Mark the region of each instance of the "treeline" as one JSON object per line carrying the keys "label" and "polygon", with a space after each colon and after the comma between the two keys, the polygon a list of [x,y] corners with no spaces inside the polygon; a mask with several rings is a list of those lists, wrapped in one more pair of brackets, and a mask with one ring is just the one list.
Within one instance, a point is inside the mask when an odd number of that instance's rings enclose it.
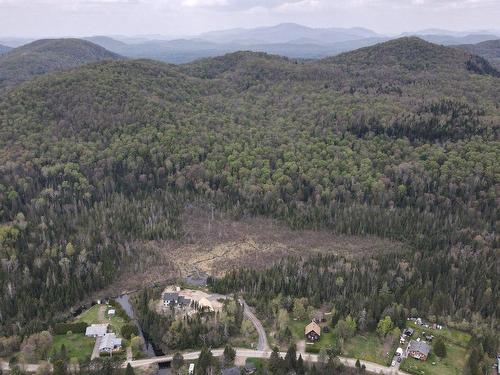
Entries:
{"label": "treeline", "polygon": [[[316,308],[327,306],[334,312],[331,318],[334,327],[339,320],[349,318],[360,331],[375,331],[380,321],[388,316],[397,328],[404,329],[408,317],[425,317],[433,322],[447,324],[471,331],[478,337],[485,337],[484,346],[489,353],[494,353],[499,344],[496,335],[495,321],[490,325],[482,323],[484,318],[496,315],[497,303],[494,299],[499,287],[496,267],[487,261],[487,256],[472,261],[459,257],[438,259],[419,252],[411,254],[381,254],[368,257],[352,259],[334,255],[284,259],[265,270],[244,269],[231,272],[220,279],[210,279],[211,288],[220,293],[242,292],[248,302],[252,304],[263,319],[279,320],[280,311],[293,312],[299,302],[305,299],[307,305]],[[461,273],[466,268],[470,273]],[[462,287],[467,282],[467,288]]]}

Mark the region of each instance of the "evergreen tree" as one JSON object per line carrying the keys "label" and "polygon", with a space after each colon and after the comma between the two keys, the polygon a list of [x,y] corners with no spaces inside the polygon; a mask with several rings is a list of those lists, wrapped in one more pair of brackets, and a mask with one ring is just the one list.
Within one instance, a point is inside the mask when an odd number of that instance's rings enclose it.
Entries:
{"label": "evergreen tree", "polygon": [[306,370],[304,365],[304,361],[301,354],[299,354],[299,358],[297,360],[296,367],[296,371],[297,375],[304,375]]}
{"label": "evergreen tree", "polygon": [[126,370],[125,375],[135,375],[135,374],[134,370],[130,364],[129,362],[127,365],[127,366]]}
{"label": "evergreen tree", "polygon": [[279,351],[277,347],[274,347],[271,354],[269,359],[268,366],[270,373],[274,375],[277,375],[281,373],[283,368],[283,361],[279,354]]}
{"label": "evergreen tree", "polygon": [[435,341],[433,347],[434,352],[438,357],[442,358],[446,357],[447,353],[446,345],[445,345],[444,341],[441,337],[437,337]]}
{"label": "evergreen tree", "polygon": [[184,364],[184,359],[181,353],[177,352],[174,355],[171,365],[174,372],[175,373],[177,373],[181,368]]}
{"label": "evergreen tree", "polygon": [[227,344],[224,349],[223,356],[224,360],[224,364],[226,367],[231,366],[234,362],[236,356],[236,352],[234,348],[229,344]]}
{"label": "evergreen tree", "polygon": [[285,365],[286,370],[289,371],[296,370],[297,368],[297,360],[296,345],[292,344],[287,351],[287,352],[284,359]]}

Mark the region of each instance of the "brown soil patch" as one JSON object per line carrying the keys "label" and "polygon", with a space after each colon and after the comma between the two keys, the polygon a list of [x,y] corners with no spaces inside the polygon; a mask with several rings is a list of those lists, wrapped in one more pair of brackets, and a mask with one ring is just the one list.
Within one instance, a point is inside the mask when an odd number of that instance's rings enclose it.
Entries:
{"label": "brown soil patch", "polygon": [[204,273],[219,277],[229,270],[243,267],[262,268],[288,255],[306,256],[317,253],[331,253],[352,256],[361,256],[378,252],[396,252],[402,249],[401,243],[370,236],[358,237],[333,234],[327,231],[302,230],[294,231],[273,219],[261,217],[252,217],[235,220],[220,212],[214,212],[213,217],[211,211],[195,207],[188,207],[185,212],[183,220],[186,235],[181,240],[137,242],[128,245],[137,254],[142,254],[130,270],[113,286],[113,290],[129,290],[155,282],[161,282],[198,273]]}

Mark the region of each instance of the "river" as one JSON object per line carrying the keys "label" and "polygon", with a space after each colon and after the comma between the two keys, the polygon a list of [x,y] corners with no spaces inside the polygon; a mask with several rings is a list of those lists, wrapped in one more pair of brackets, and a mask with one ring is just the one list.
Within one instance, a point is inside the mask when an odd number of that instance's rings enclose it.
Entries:
{"label": "river", "polygon": [[[136,325],[138,328],[140,336],[142,337],[145,343],[145,348],[144,352],[148,357],[161,356],[164,354],[161,350],[154,348],[152,343],[148,340],[146,338],[144,334],[140,325],[135,317],[134,311],[129,299],[129,294],[124,294],[114,299],[121,305],[121,306],[130,318]],[[169,368],[163,365],[160,365],[160,369],[157,375],[166,375],[170,374]]]}

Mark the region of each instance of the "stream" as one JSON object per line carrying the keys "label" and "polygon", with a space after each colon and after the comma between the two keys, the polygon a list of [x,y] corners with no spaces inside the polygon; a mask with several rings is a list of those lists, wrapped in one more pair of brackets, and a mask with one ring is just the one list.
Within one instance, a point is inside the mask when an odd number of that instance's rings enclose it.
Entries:
{"label": "stream", "polygon": [[[161,356],[165,354],[158,348],[155,348],[153,344],[150,340],[146,338],[142,329],[135,316],[132,305],[131,305],[128,294],[124,294],[114,299],[121,305],[121,306],[130,318],[136,325],[139,331],[139,335],[144,339],[145,345],[144,353],[149,357]],[[170,374],[168,366],[160,365],[160,369],[157,375],[165,375]]]}

